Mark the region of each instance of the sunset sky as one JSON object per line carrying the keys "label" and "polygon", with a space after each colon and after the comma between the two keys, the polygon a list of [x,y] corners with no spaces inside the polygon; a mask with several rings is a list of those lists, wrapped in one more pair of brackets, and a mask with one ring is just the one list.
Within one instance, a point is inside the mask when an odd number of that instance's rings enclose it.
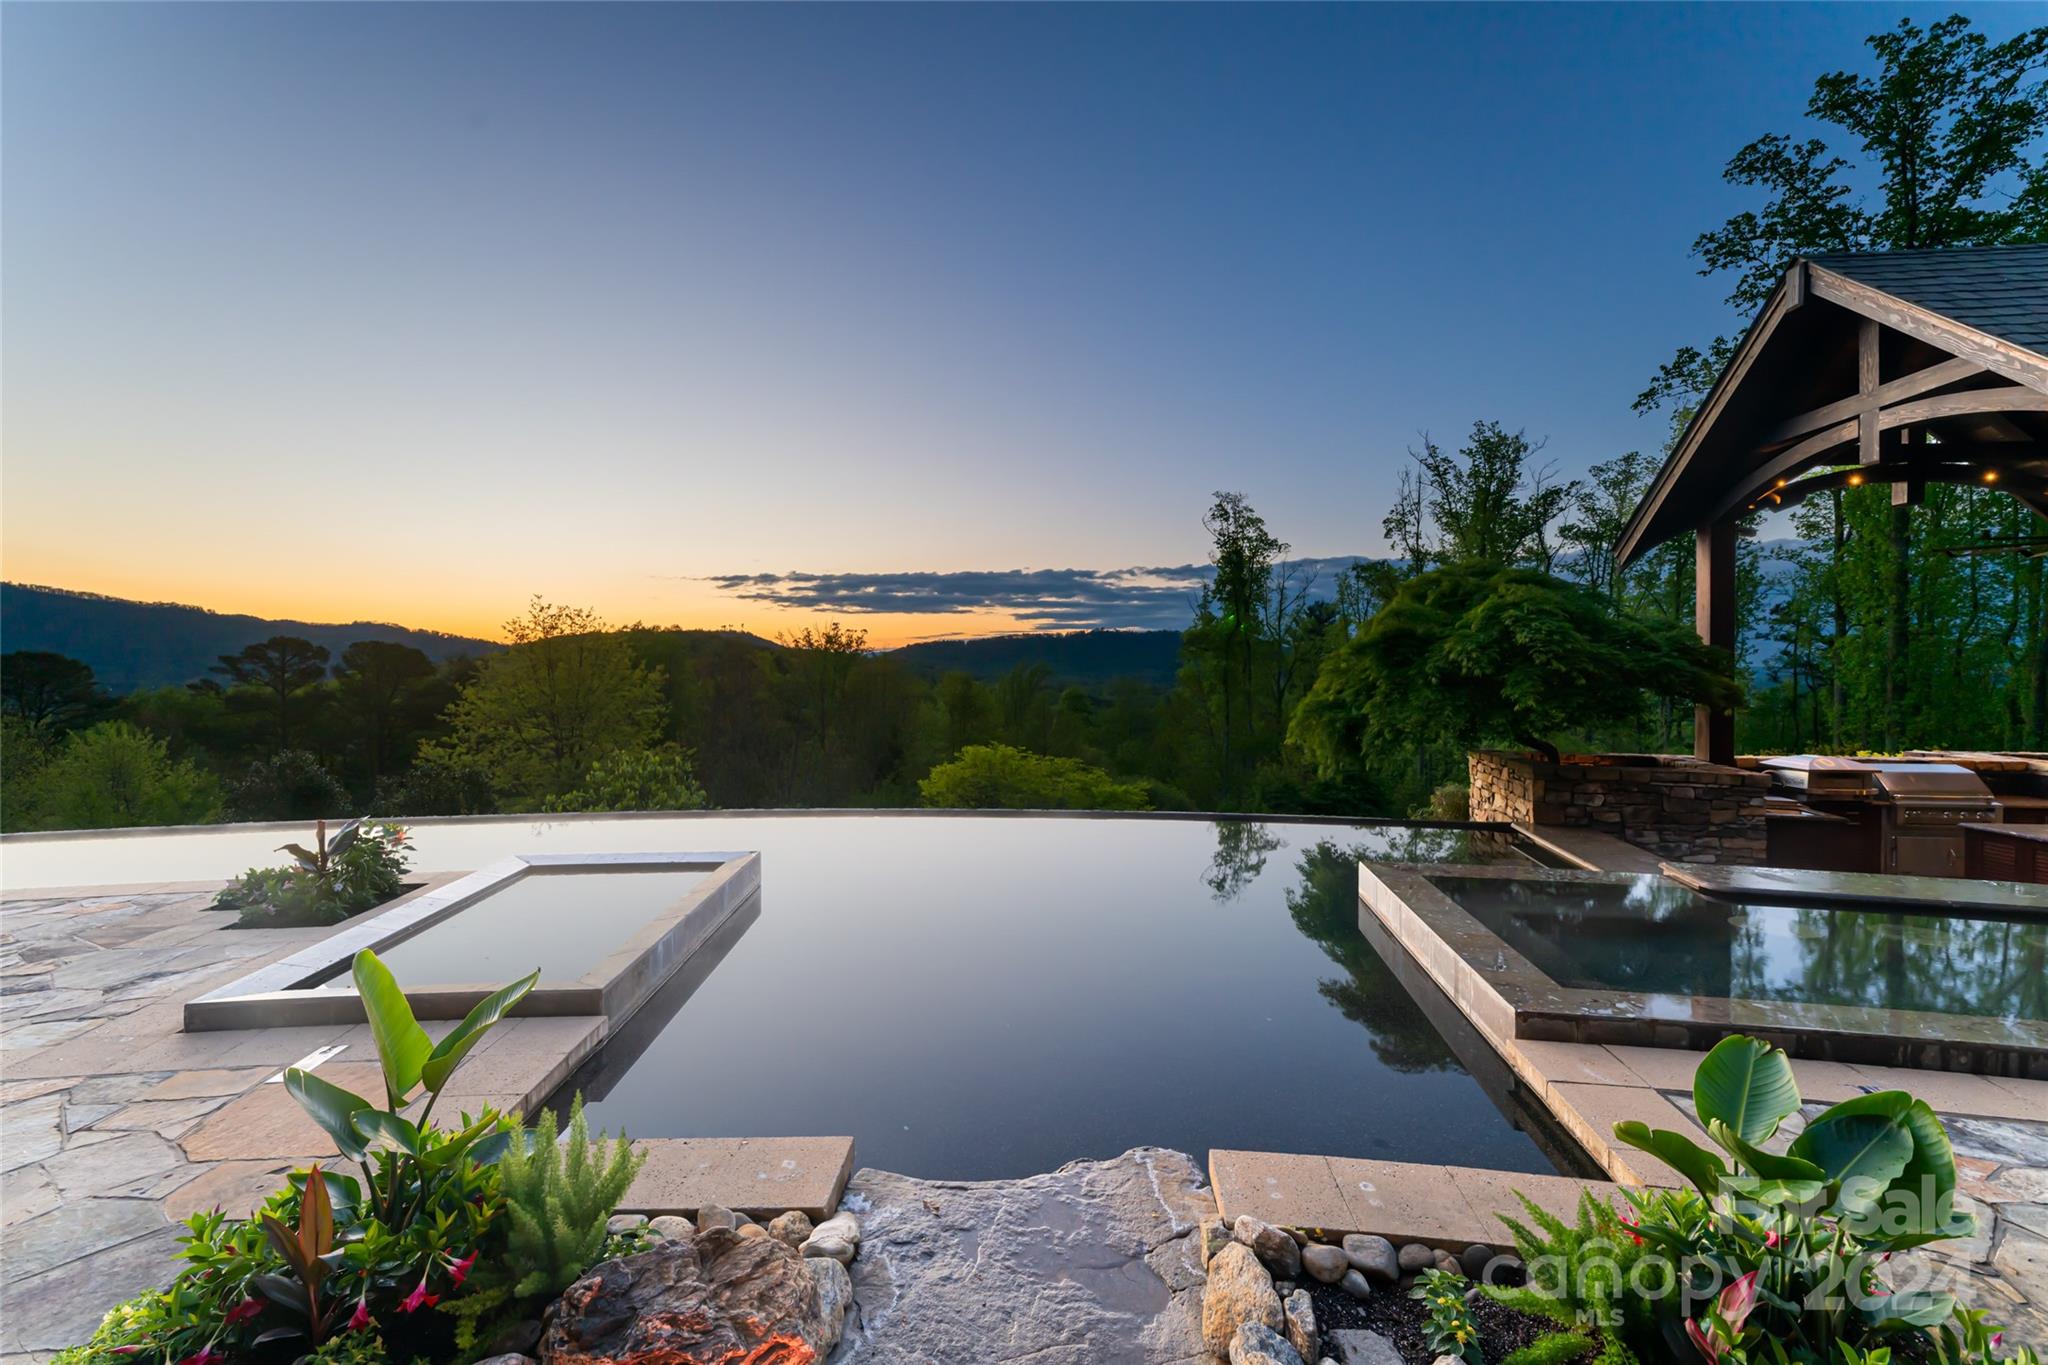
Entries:
{"label": "sunset sky", "polygon": [[[532,592],[610,617],[776,631],[838,615],[884,642],[1027,625],[1179,624],[1206,544],[1199,519],[1213,489],[1240,489],[1301,555],[1375,554],[1393,480],[1423,429],[1450,445],[1479,417],[1529,429],[1566,474],[1666,434],[1628,402],[1672,348],[1729,329],[1721,284],[1693,274],[1691,238],[1754,200],[1718,180],[1725,158],[1759,133],[1797,129],[1815,74],[1860,63],[1866,32],[1951,7],[791,7],[7,5],[0,105],[0,573],[10,580],[312,620],[378,619],[490,637]],[[2039,19],[2038,6],[1968,9],[1994,38]]]}

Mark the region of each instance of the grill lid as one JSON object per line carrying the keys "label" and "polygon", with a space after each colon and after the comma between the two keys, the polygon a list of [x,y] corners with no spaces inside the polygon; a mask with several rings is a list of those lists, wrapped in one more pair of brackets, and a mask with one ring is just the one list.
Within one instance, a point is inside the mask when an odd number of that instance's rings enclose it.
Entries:
{"label": "grill lid", "polygon": [[1941,802],[1979,804],[1988,807],[1993,803],[1992,794],[1981,778],[1969,770],[1955,764],[1874,762],[1867,765],[1873,772],[1878,789],[1897,802]]}
{"label": "grill lid", "polygon": [[1878,793],[1873,765],[1857,759],[1828,755],[1803,754],[1771,757],[1762,760],[1760,766],[1770,771],[1774,784],[1787,789],[1812,793],[1856,797],[1875,797]]}

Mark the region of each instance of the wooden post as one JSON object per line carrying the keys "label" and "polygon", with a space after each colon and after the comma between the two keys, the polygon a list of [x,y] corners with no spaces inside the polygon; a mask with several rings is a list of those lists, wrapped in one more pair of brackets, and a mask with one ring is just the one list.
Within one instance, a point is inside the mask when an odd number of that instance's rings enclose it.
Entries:
{"label": "wooden post", "polygon": [[1858,335],[1858,364],[1859,396],[1863,404],[1858,415],[1859,463],[1867,466],[1879,463],[1881,456],[1880,405],[1878,391],[1881,385],[1880,352],[1880,325],[1875,321],[1867,318],[1860,321]]}
{"label": "wooden post", "polygon": [[[1723,520],[1696,530],[1696,628],[1703,641],[1733,656],[1735,645],[1735,562],[1736,528],[1732,521]],[[1699,704],[1695,713],[1695,757],[1716,764],[1732,764],[1734,757],[1733,713]]]}

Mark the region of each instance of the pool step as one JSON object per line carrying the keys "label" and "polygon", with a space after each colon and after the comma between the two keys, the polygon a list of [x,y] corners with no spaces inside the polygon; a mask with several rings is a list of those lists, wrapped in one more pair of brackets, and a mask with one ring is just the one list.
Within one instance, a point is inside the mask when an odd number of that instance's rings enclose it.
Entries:
{"label": "pool step", "polygon": [[854,1141],[851,1137],[809,1137],[652,1139],[633,1144],[649,1158],[618,1207],[619,1213],[692,1216],[704,1205],[718,1205],[755,1218],[768,1218],[794,1208],[819,1221],[835,1212],[852,1169]]}
{"label": "pool step", "polygon": [[1228,1222],[1245,1213],[1276,1226],[1321,1230],[1333,1237],[1348,1233],[1375,1234],[1396,1242],[1421,1242],[1457,1252],[1475,1243],[1511,1250],[1510,1236],[1497,1214],[1522,1214],[1518,1191],[1548,1211],[1571,1218],[1584,1191],[1610,1201],[1621,1187],[1610,1182],[1428,1164],[1216,1149],[1209,1154],[1210,1179],[1221,1215]]}

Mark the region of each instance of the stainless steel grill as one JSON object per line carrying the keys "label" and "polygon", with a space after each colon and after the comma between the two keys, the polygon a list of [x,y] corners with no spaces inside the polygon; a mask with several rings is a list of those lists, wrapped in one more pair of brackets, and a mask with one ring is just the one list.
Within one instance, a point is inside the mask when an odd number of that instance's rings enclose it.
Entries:
{"label": "stainless steel grill", "polygon": [[1797,755],[1762,760],[1776,787],[1815,808],[1851,818],[1867,835],[1865,865],[1868,869],[1907,875],[1961,876],[1963,863],[1961,823],[1998,821],[2000,808],[1990,790],[1976,773],[1956,764],[1844,758],[1835,756]]}

